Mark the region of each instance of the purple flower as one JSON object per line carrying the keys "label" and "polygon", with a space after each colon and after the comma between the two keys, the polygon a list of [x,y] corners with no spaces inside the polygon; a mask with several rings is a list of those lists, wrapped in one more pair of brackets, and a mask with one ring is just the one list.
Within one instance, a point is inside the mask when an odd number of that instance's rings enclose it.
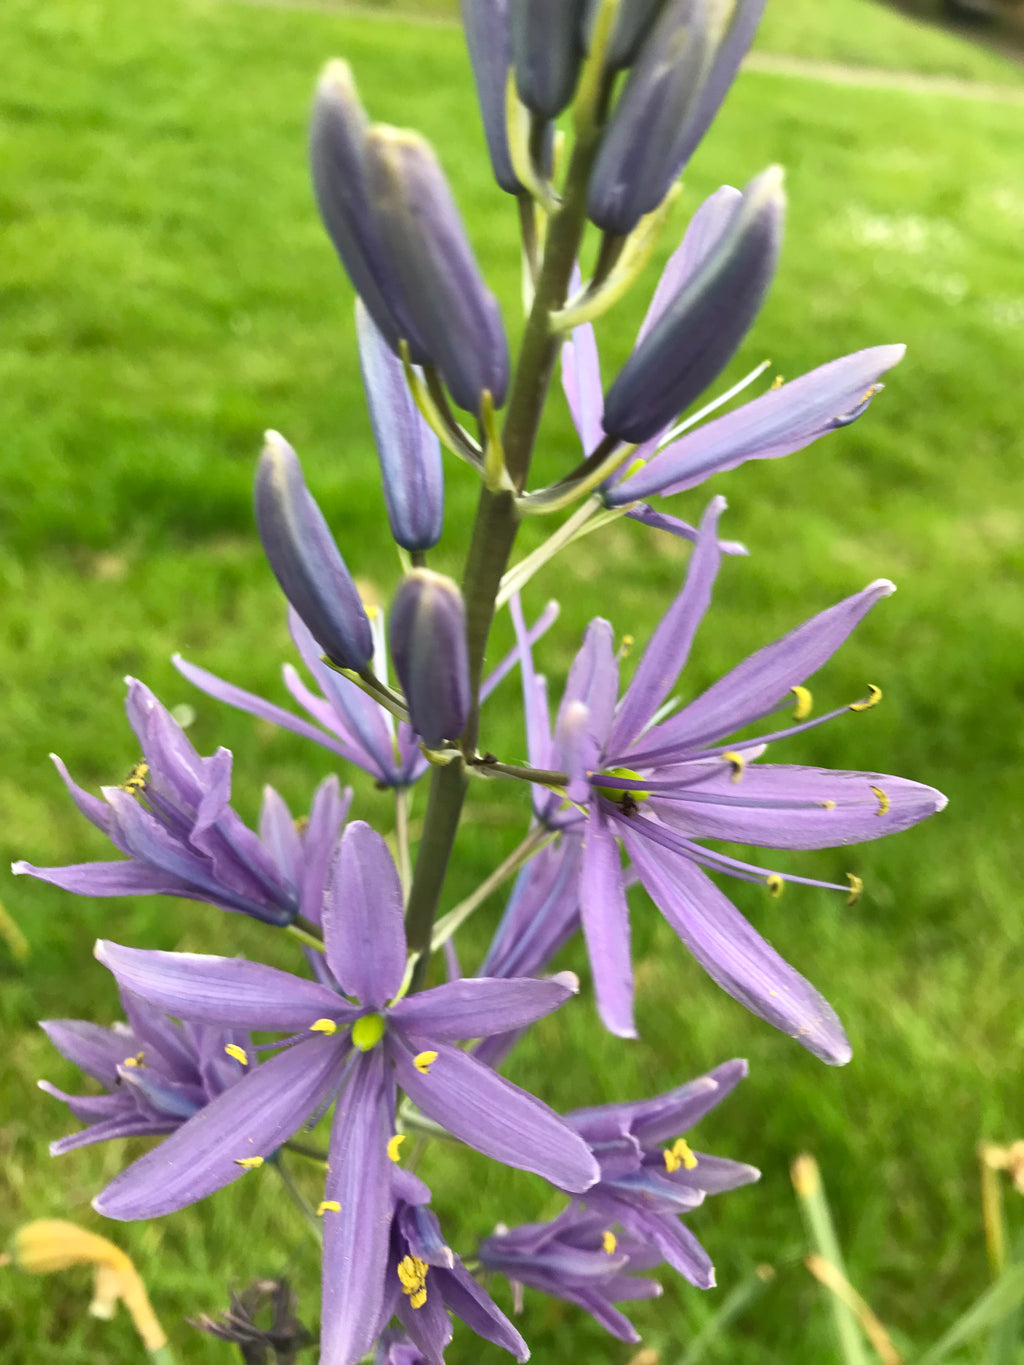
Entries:
{"label": "purple flower", "polygon": [[180,1026],[139,998],[125,991],[122,996],[128,1022],[108,1028],[80,1020],[49,1020],[40,1024],[58,1051],[104,1087],[108,1093],[100,1096],[71,1096],[47,1081],[39,1081],[39,1088],[67,1104],[73,1116],[89,1126],[50,1145],[52,1156],[111,1138],[160,1135],[172,1132],[242,1078],[253,1057],[248,1032],[199,1024]]}
{"label": "purple flower", "polygon": [[[430,766],[420,750],[420,737],[406,722],[396,722],[392,714],[356,686],[322,662],[320,647],[293,609],[289,608],[289,627],[298,652],[321,692],[311,691],[290,664],[282,668],[286,688],[312,719],[312,723],[175,655],[171,661],[188,680],[210,696],[312,740],[368,772],[382,787],[411,787]],[[373,670],[376,677],[387,684],[388,677],[383,614],[377,610],[370,621],[374,634]],[[480,699],[485,701],[519,661],[518,648],[510,652],[483,682]],[[551,602],[526,635],[531,644],[543,636],[557,617],[558,607]]]}
{"label": "purple flower", "polygon": [[465,1143],[500,1161],[539,1174],[560,1187],[581,1193],[595,1181],[599,1170],[585,1142],[547,1107],[453,1045],[455,1041],[523,1027],[565,1003],[577,985],[566,973],[548,980],[460,980],[410,997],[399,997],[407,965],[399,879],[382,838],[360,821],[347,828],[325,896],[323,914],[326,964],[338,988],[247,961],[130,949],[102,941],[95,951],[123,987],[185,1020],[292,1033],[282,1050],[116,1178],[94,1203],[100,1213],[119,1219],[151,1218],[195,1202],[256,1166],[337,1095],[325,1192],[323,1358],[335,1365],[354,1363],[375,1341],[384,1300],[390,1251],[391,1161],[399,1157],[394,1117],[397,1085],[423,1113]]}
{"label": "purple flower", "polygon": [[[831,361],[695,429],[692,417],[673,431],[663,422],[637,449],[627,468],[607,482],[602,492],[607,505],[620,507],[655,494],[667,496],[694,487],[714,475],[735,468],[749,459],[778,458],[798,451],[821,437],[858,419],[882,387],[880,377],[903,358],[905,346],[884,344]],[[725,186],[708,199],[695,214],[682,243],[667,264],[638,335],[638,344],[643,342],[671,302],[694,278],[733,214],[738,191]],[[589,453],[604,439],[602,383],[593,329],[589,323],[578,326],[562,350],[562,383],[582,445]],[[659,521],[660,526],[694,540],[695,532],[684,524],[674,527]],[[656,515],[642,506],[630,514],[649,522]]]}
{"label": "purple flower", "polygon": [[[563,810],[559,793],[548,793],[534,808],[557,828],[574,823],[583,835],[579,888],[582,919],[602,1019],[618,1035],[634,1035],[628,913],[618,843],[621,839],[634,871],[671,926],[712,978],[742,1004],[834,1065],[850,1059],[849,1045],[833,1009],[759,935],[708,877],[704,869],[764,884],[776,895],[786,882],[830,886],[739,861],[704,846],[704,838],[791,849],[826,848],[862,842],[907,828],[943,807],[946,799],[931,787],[882,774],[757,763],[768,743],[811,728],[848,711],[867,710],[881,693],[811,720],[806,679],[827,661],[871,607],[895,589],[880,579],[750,657],[674,715],[664,707],[710,601],[721,557],[716,530],[725,500],[716,497],[705,512],[684,585],[650,641],[621,700],[611,625],[593,620],[573,664],[551,738],[528,648],[520,647],[531,755],[545,753],[544,768],[567,771],[566,793],[577,809]],[[721,739],[770,715],[788,698],[796,703],[796,724],[729,745]]]}
{"label": "purple flower", "polygon": [[306,828],[298,833],[283,799],[270,787],[265,788],[259,836],[248,828],[230,806],[232,754],[223,747],[210,757],[200,757],[177,722],[142,683],[129,678],[126,708],[144,757],[121,787],[103,787],[103,801],[78,787],[59,758],[51,756],[77,808],[126,855],[128,860],[43,868],[22,861],[13,865],[14,873],[26,873],[78,894],[93,896],[164,894],[206,902],[278,925],[290,924],[299,914],[317,921],[328,864],[347,813],[352,792],[340,793],[337,777],[328,777],[316,790]]}
{"label": "purple flower", "polygon": [[436,1217],[429,1207],[429,1189],[411,1173],[398,1169],[392,1172],[392,1211],[386,1287],[381,1318],[382,1325],[396,1315],[407,1333],[406,1353],[391,1357],[394,1363],[421,1359],[433,1365],[443,1365],[443,1351],[453,1336],[449,1312],[462,1319],[476,1334],[504,1348],[522,1362],[530,1355],[523,1338],[445,1243]]}
{"label": "purple flower", "polygon": [[502,1226],[480,1243],[477,1254],[486,1271],[504,1274],[511,1282],[517,1307],[521,1306],[523,1285],[584,1308],[611,1334],[629,1343],[641,1339],[629,1319],[614,1307],[614,1303],[659,1297],[663,1290],[657,1281],[637,1276],[631,1272],[652,1269],[662,1258],[652,1245],[627,1233],[615,1234],[603,1216],[571,1206],[551,1221],[520,1225],[511,1229]]}

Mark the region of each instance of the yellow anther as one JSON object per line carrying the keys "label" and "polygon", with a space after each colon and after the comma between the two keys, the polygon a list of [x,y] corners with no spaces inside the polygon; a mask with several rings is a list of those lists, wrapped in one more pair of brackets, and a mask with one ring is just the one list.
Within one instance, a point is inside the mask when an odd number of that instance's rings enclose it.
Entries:
{"label": "yellow anther", "polygon": [[890,798],[882,788],[873,785],[869,788],[878,801],[878,809],[875,814],[880,817],[888,813],[891,805]]}
{"label": "yellow anther", "polygon": [[389,1140],[387,1144],[387,1154],[390,1160],[397,1164],[400,1160],[400,1154],[399,1150],[402,1144],[405,1140],[405,1134],[395,1134]]}
{"label": "yellow anther", "polygon": [[425,1283],[429,1267],[425,1262],[411,1255],[407,1255],[398,1263],[397,1272],[403,1293],[409,1297],[411,1306],[415,1309],[422,1307],[427,1297]]}
{"label": "yellow anther", "polygon": [[861,712],[870,709],[879,703],[882,698],[882,690],[877,686],[869,683],[868,688],[869,697],[863,700],[850,704],[848,709],[854,712]]}
{"label": "yellow anther", "polygon": [[364,609],[369,620],[373,621],[380,615],[380,609],[378,605],[364,600],[363,603]]}
{"label": "yellow anther", "polygon": [[247,1054],[243,1048],[236,1044],[227,1044],[224,1049],[225,1053],[245,1066],[249,1065],[249,1060]]}
{"label": "yellow anther", "polygon": [[430,1065],[437,1060],[438,1052],[431,1050],[427,1050],[420,1053],[414,1057],[414,1066],[421,1074],[425,1075],[429,1074]]}
{"label": "yellow anther", "polygon": [[293,826],[296,832],[301,835],[305,832],[309,824],[309,817],[304,815],[294,818],[293,822]]}
{"label": "yellow anther", "polygon": [[617,1239],[614,1233],[610,1230],[605,1230],[602,1235],[602,1243],[603,1249],[608,1255],[612,1255],[615,1251],[617,1246]]}
{"label": "yellow anther", "polygon": [[837,804],[834,800],[826,799],[819,803],[822,808],[828,811],[832,811],[836,809]]}
{"label": "yellow anther", "polygon": [[775,391],[782,387],[784,383],[784,378],[781,374],[777,374],[772,382],[770,391]]}
{"label": "yellow anther", "polygon": [[852,906],[856,904],[862,894],[863,888],[863,879],[852,873],[847,873],[847,878],[850,884],[850,893],[846,901],[847,906]]}
{"label": "yellow anther", "polygon": [[747,763],[746,757],[740,753],[735,751],[731,751],[722,754],[722,760],[728,764],[732,768],[731,782],[734,784],[738,783],[741,779]]}
{"label": "yellow anther", "polygon": [[622,638],[618,654],[619,659],[627,658],[634,644],[634,636],[631,634],[624,634]]}
{"label": "yellow anther", "polygon": [[803,721],[811,712],[813,700],[811,691],[806,687],[799,684],[790,688],[796,699],[796,704],[794,712],[794,720]]}
{"label": "yellow anther", "polygon": [[698,1165],[697,1159],[685,1139],[679,1138],[673,1144],[671,1148],[664,1149],[664,1157],[666,1169],[670,1174],[682,1167],[690,1171]]}
{"label": "yellow anther", "polygon": [[235,1164],[245,1169],[254,1169],[258,1168],[264,1164],[264,1158],[261,1156],[252,1156],[248,1157],[235,1159]]}
{"label": "yellow anther", "polygon": [[141,1051],[134,1056],[125,1058],[123,1062],[124,1066],[130,1068],[139,1068],[145,1066],[144,1058],[145,1052]]}
{"label": "yellow anther", "polygon": [[134,765],[122,786],[122,790],[135,794],[143,791],[146,785],[149,773],[148,764],[143,760]]}
{"label": "yellow anther", "polygon": [[328,1035],[333,1035],[337,1030],[337,1025],[336,1021],[326,1018],[320,1018],[313,1022],[309,1027],[311,1031],[319,1032]]}
{"label": "yellow anther", "polygon": [[785,883],[783,877],[777,873],[770,873],[766,879],[766,885],[769,895],[773,899],[777,899],[782,895]]}
{"label": "yellow anther", "polygon": [[341,1206],[339,1202],[334,1200],[322,1200],[317,1207],[317,1216],[322,1217],[328,1212],[340,1212]]}

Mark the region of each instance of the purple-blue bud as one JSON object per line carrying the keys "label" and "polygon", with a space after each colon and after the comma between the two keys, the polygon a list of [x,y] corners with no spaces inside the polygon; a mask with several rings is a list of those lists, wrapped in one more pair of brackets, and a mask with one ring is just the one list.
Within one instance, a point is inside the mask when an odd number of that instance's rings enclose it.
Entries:
{"label": "purple-blue bud", "polygon": [[327,656],[340,666],[359,671],[366,666],[374,652],[371,627],[356,588],[320,510],[305,485],[299,461],[292,447],[277,432],[269,431],[257,470],[254,501],[257,525],[268,561],[285,595]]}
{"label": "purple-blue bud", "polygon": [[697,267],[639,343],[606,396],[603,425],[608,434],[633,443],[641,443],[661,431],[709,385],[731,359],[760,308],[775,271],[781,242],[785,208],[781,168],[773,166],[754,179],[737,199],[730,218]]}
{"label": "purple-blue bud", "polygon": [[361,370],[372,428],[380,462],[384,495],[392,535],[398,544],[411,551],[430,549],[437,543],[443,530],[444,482],[440,442],[421,415],[410,392],[401,361],[396,358],[360,299],[356,302],[356,320]]}
{"label": "purple-blue bud", "polygon": [[431,363],[437,368],[457,405],[479,414],[481,393],[488,389],[497,408],[505,401],[509,375],[508,351],[499,304],[483,282],[440,164],[428,143],[415,133],[375,124],[368,132],[365,144],[368,191],[379,239],[404,310]]}
{"label": "purple-blue bud", "polygon": [[379,238],[379,231],[368,199],[365,146],[370,123],[360,101],[348,64],[334,59],[327,66],[317,86],[310,128],[310,160],[313,188],[324,226],[355,288],[391,348],[397,353],[401,338],[408,342],[413,362],[422,365],[429,358],[404,308]]}
{"label": "purple-blue bud", "polygon": [[485,136],[495,178],[500,188],[511,194],[517,194],[523,189],[512,167],[507,136],[506,95],[508,75],[512,63],[509,9],[510,0],[460,0],[461,14],[480,107]]}
{"label": "purple-blue bud", "polygon": [[511,23],[513,64],[517,91],[523,104],[544,118],[553,119],[569,104],[574,92],[582,56],[581,39],[582,0],[516,0],[513,6]]}
{"label": "purple-blue bud", "polygon": [[[614,70],[630,65],[665,0],[629,0],[620,4],[617,11],[613,31],[606,54],[605,61],[607,67]],[[586,0],[583,19],[583,42],[585,49],[589,51],[592,32],[602,0]]]}
{"label": "purple-blue bud", "polygon": [[388,630],[390,650],[409,710],[411,723],[429,749],[439,748],[445,740],[455,740],[463,731],[469,714],[470,692],[464,606],[459,588],[451,579],[427,569],[415,569],[404,578],[391,605]]}
{"label": "purple-blue bud", "polygon": [[588,186],[588,217],[605,231],[626,235],[646,213],[660,205],[678,174],[677,146],[681,129],[685,129],[698,102],[712,54],[706,5],[699,0],[669,0],[643,45],[603,135]]}

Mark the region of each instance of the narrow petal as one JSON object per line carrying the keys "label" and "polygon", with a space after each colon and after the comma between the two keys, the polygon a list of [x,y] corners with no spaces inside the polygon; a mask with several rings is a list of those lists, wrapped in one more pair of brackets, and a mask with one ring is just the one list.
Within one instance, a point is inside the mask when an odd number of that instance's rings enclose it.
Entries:
{"label": "narrow petal", "polygon": [[563,344],[561,352],[561,379],[571,416],[585,452],[594,450],[604,436],[601,420],[603,411],[603,393],[598,352],[593,327],[590,323],[585,323],[573,330],[571,339]]}
{"label": "narrow petal", "polygon": [[530,1352],[523,1338],[486,1292],[460,1263],[449,1270],[439,1269],[435,1274],[441,1285],[441,1290],[445,1303],[475,1334],[495,1344],[514,1355],[518,1361],[528,1360]]}
{"label": "narrow petal", "polygon": [[[626,516],[653,529],[662,531],[695,544],[698,538],[698,531],[696,527],[676,517],[655,510],[647,503],[639,503],[625,511]],[[744,543],[728,540],[719,540],[719,549],[722,554],[734,556],[746,556],[750,553]]]}
{"label": "narrow petal", "polygon": [[607,499],[614,506],[657,493],[666,496],[694,487],[717,473],[735,468],[749,459],[780,458],[798,451],[831,431],[850,424],[866,410],[879,387],[880,376],[902,360],[906,348],[900,344],[873,347],[827,363],[698,428],[669,445],[636,474],[616,486]]}
{"label": "narrow petal", "polygon": [[327,962],[343,990],[371,1009],[380,1009],[399,991],[405,971],[406,943],[402,914],[402,892],[398,874],[383,838],[366,823],[358,820],[347,827],[325,891],[323,918]]}
{"label": "narrow petal", "polygon": [[534,666],[531,645],[522,611],[520,596],[517,592],[510,600],[509,609],[516,635],[522,680],[527,746],[530,763],[535,767],[544,768],[549,767],[552,760],[551,728],[546,703],[546,691],[536,673]]}
{"label": "narrow petal", "polygon": [[618,708],[608,747],[610,752],[623,755],[651,720],[669,693],[686,664],[696,632],[709,606],[721,559],[717,537],[718,521],[726,505],[724,497],[715,497],[710,502],[702,518],[697,544],[690,559],[684,584],[658,626],[639,663],[635,674]]}
{"label": "narrow petal", "polygon": [[743,199],[742,191],[727,185],[719,188],[700,205],[689,224],[682,241],[664,267],[650,304],[637,335],[638,346],[672,302],[711,256],[722,239]]}
{"label": "narrow petal", "polygon": [[11,865],[14,875],[30,875],[66,890],[85,896],[112,896],[162,894],[197,899],[197,889],[192,882],[139,859],[132,858],[127,860],[76,864],[51,868],[39,867],[22,860]]}
{"label": "narrow petal", "polygon": [[109,837],[112,819],[109,809],[103,801],[85,790],[75,783],[62,760],[55,754],[51,753],[50,757],[63,781],[77,808],[87,819]]}
{"label": "narrow petal", "polygon": [[115,975],[119,985],[173,1015],[187,1020],[271,1031],[303,1031],[321,1017],[349,1020],[359,1013],[327,987],[266,965],[232,958],[136,949],[99,939],[94,954]]}
{"label": "narrow petal", "polygon": [[670,1140],[686,1132],[712,1109],[718,1105],[747,1074],[748,1068],[746,1061],[737,1059],[723,1064],[701,1077],[653,1099],[632,1106],[632,1130],[645,1145],[656,1145]]}
{"label": "narrow petal", "polygon": [[595,802],[583,841],[580,888],[582,922],[600,1016],[606,1027],[619,1037],[636,1037],[633,1013],[633,976],[631,958],[629,912],[623,881],[618,843]]}
{"label": "narrow petal", "polygon": [[321,1365],[355,1365],[370,1348],[376,1335],[385,1288],[391,1218],[390,1162],[386,1150],[393,1131],[382,1049],[359,1055],[339,1097],[332,1128],[325,1198],[341,1206],[324,1214],[324,1238]]}
{"label": "narrow petal", "polygon": [[618,663],[615,655],[613,630],[609,622],[596,617],[588,625],[582,645],[571,666],[556,724],[556,733],[562,725],[566,709],[576,703],[583,703],[590,711],[590,732],[602,748],[612,722],[618,691]]}
{"label": "narrow petal", "polygon": [[339,837],[349,811],[353,795],[352,788],[347,788],[341,793],[337,776],[332,774],[319,785],[312,802],[308,824],[302,836],[303,866],[300,881],[300,913],[314,923],[320,924],[324,893],[330,865],[337,848]]}
{"label": "narrow petal", "polygon": [[208,695],[264,720],[312,740],[344,757],[350,756],[346,746],[320,728],[294,715],[285,709],[218,677],[209,671],[187,661],[176,653],[172,658],[172,662],[182,676]]}
{"label": "narrow petal", "polygon": [[444,1041],[474,1039],[528,1026],[557,1009],[579,990],[579,982],[572,972],[562,972],[546,980],[521,978],[508,980],[470,978],[452,982],[405,998],[390,1008],[389,1017],[403,1030]]}
{"label": "narrow petal", "polygon": [[[481,702],[487,699],[501,681],[520,663],[521,651],[517,644],[483,680],[480,691]],[[535,623],[524,635],[530,647],[543,637],[558,618],[560,611],[559,603],[553,600],[548,602]]]}
{"label": "narrow petal", "polygon": [[625,820],[619,822],[621,835],[646,890],[690,952],[718,985],[761,1019],[788,1033],[826,1063],[840,1065],[850,1060],[851,1048],[834,1010],[814,988],[775,952],[704,873],[686,859],[656,847]]}
{"label": "narrow petal", "polygon": [[334,1037],[313,1037],[296,1047],[279,1054],[259,1066],[190,1119],[160,1145],[128,1167],[94,1201],[94,1208],[106,1217],[127,1221],[156,1217],[190,1205],[248,1173],[240,1161],[255,1157],[268,1158],[328,1100],[340,1082],[346,1051]]}
{"label": "narrow petal", "polygon": [[51,1156],[59,1156],[80,1148],[101,1142],[125,1138],[146,1137],[173,1132],[178,1125],[175,1120],[161,1121],[147,1115],[125,1113],[121,1116],[103,1120],[77,1133],[69,1135],[50,1144],[49,1151]]}
{"label": "narrow petal", "polygon": [[40,1026],[60,1053],[87,1074],[108,1087],[116,1084],[118,1067],[132,1051],[134,1039],[130,1034],[113,1030],[87,1021],[69,1019],[40,1021]]}
{"label": "narrow petal", "polygon": [[[468,1054],[442,1043],[432,1046],[430,1040],[400,1039],[393,1033],[388,1035],[388,1047],[394,1061],[401,1087],[422,1111],[471,1147],[507,1165],[536,1173],[560,1188],[576,1193],[586,1190],[599,1179],[599,1168],[585,1143],[547,1105],[495,1074]],[[412,1058],[427,1047],[439,1054],[425,1075],[417,1071]]]}
{"label": "narrow petal", "polygon": [[731,734],[767,714],[829,659],[876,603],[894,592],[896,587],[888,580],[879,578],[862,590],[822,612],[782,638],[756,652],[705,691],[682,711],[651,731],[632,757],[635,764],[641,761],[642,755],[671,748],[683,751]]}
{"label": "narrow petal", "polygon": [[708,801],[687,801],[681,791],[679,801],[665,801],[663,792],[656,804],[660,816],[693,838],[714,838],[766,847],[797,849],[831,848],[869,841],[911,827],[944,808],[947,799],[935,789],[912,781],[878,773],[815,769],[794,765],[749,764],[735,785],[725,773],[700,786]]}

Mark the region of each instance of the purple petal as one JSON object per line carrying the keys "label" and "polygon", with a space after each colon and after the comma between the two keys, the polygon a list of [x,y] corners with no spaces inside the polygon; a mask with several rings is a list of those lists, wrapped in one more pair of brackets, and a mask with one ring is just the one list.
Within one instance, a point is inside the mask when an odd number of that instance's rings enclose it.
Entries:
{"label": "purple petal", "polygon": [[210,672],[185,660],[178,653],[172,656],[172,663],[183,676],[202,691],[215,698],[250,714],[310,739],[344,757],[349,757],[349,752],[345,745],[318,727],[294,715],[285,709],[222,679]]}
{"label": "purple petal", "polygon": [[722,186],[701,204],[691,220],[681,243],[669,259],[662,273],[648,309],[637,335],[636,345],[640,344],[671,303],[711,255],[722,239],[742,201],[742,191],[730,186]]}
{"label": "purple petal", "polygon": [[603,411],[603,393],[598,352],[593,327],[590,323],[585,323],[573,330],[571,339],[563,344],[561,351],[561,380],[572,418],[585,452],[591,452],[605,437],[601,420]]}
{"label": "purple petal", "polygon": [[350,1021],[360,1013],[327,987],[266,965],[231,958],[135,949],[99,939],[94,950],[96,958],[111,970],[121,986],[177,1017],[193,1021],[272,1031],[303,1031],[321,1017]]}
{"label": "purple petal", "polygon": [[[654,510],[648,503],[639,503],[625,511],[626,516],[653,529],[662,531],[695,544],[698,538],[698,529],[679,518]],[[749,552],[746,546],[740,542],[728,540],[719,540],[718,547],[721,554],[736,556],[747,556]]]}
{"label": "purple petal", "polygon": [[247,1173],[239,1161],[254,1157],[268,1158],[328,1100],[340,1083],[347,1050],[333,1037],[313,1037],[260,1065],[189,1120],[159,1146],[132,1164],[94,1200],[94,1208],[104,1216],[126,1221],[157,1217],[192,1204]]}
{"label": "purple petal", "polygon": [[513,621],[519,653],[523,692],[527,746],[530,762],[534,767],[547,768],[552,761],[551,727],[546,704],[546,691],[535,671],[529,637],[523,616],[520,597],[517,592],[509,601],[509,610]]}
{"label": "purple petal", "polygon": [[649,723],[669,693],[686,664],[695,634],[709,606],[721,559],[717,537],[718,521],[726,505],[724,497],[715,497],[709,503],[702,518],[697,545],[690,559],[683,587],[662,619],[644,653],[618,709],[608,746],[610,752],[623,754]]}
{"label": "purple petal", "polygon": [[828,608],[785,636],[754,653],[677,714],[651,731],[631,758],[634,765],[643,761],[643,756],[670,748],[685,751],[735,732],[767,714],[830,658],[876,602],[892,594],[896,587],[887,579],[878,579],[859,592]]}
{"label": "purple petal", "polygon": [[271,786],[265,784],[260,814],[259,831],[260,841],[292,885],[297,884],[302,860],[302,844],[295,822],[285,801]]}
{"label": "purple petal", "polygon": [[40,1021],[40,1026],[60,1053],[87,1074],[110,1088],[116,1083],[118,1066],[137,1049],[131,1034],[110,1029],[86,1021],[69,1019]]}
{"label": "purple petal", "polygon": [[869,841],[911,827],[945,807],[946,798],[930,786],[878,773],[823,770],[794,765],[749,764],[737,784],[725,773],[701,785],[701,793],[711,799],[707,803],[687,802],[681,791],[679,801],[665,802],[663,793],[656,804],[660,816],[692,838],[714,838],[766,847],[794,849],[831,848]]}
{"label": "purple petal", "polygon": [[51,1143],[49,1147],[50,1156],[59,1156],[86,1146],[109,1140],[137,1137],[147,1137],[172,1132],[179,1126],[174,1119],[162,1120],[136,1113],[126,1114],[122,1116],[100,1121],[78,1133],[72,1134]]}
{"label": "purple petal", "polygon": [[126,990],[120,994],[127,1018],[137,1043],[147,1054],[147,1065],[151,1065],[151,1059],[154,1054],[159,1062],[159,1069],[172,1079],[183,1081],[195,1081],[197,1072],[197,1052],[194,1043],[185,1030],[177,1025],[141,998]]}
{"label": "purple petal", "polygon": [[522,1337],[485,1291],[461,1264],[456,1264],[451,1270],[440,1269],[434,1273],[440,1282],[445,1303],[476,1335],[493,1343],[514,1355],[520,1361],[528,1360],[530,1351]]}
{"label": "purple petal", "polygon": [[583,930],[592,971],[598,1008],[602,1021],[611,1032],[621,1037],[636,1037],[633,1009],[633,975],[631,961],[629,913],[624,889],[618,843],[595,802],[583,841],[580,892]]}
{"label": "purple petal", "polygon": [[[521,662],[521,647],[517,644],[483,680],[480,691],[481,703],[485,700],[512,669]],[[557,619],[560,613],[559,604],[553,600],[548,602],[532,628],[524,632],[528,649],[544,636]]]}
{"label": "purple petal", "polygon": [[456,981],[403,999],[389,1009],[389,1017],[402,1030],[444,1041],[479,1038],[526,1027],[554,1011],[579,990],[578,980],[571,972],[562,972],[546,980],[521,978],[508,980],[473,978]]}
{"label": "purple petal", "polygon": [[336,850],[340,834],[350,809],[353,793],[350,787],[340,792],[338,778],[333,774],[320,784],[314,796],[308,824],[302,836],[303,867],[300,879],[300,913],[314,923],[320,923],[324,893],[331,861]]}
{"label": "purple petal", "polygon": [[406,962],[406,942],[402,914],[402,891],[398,874],[383,838],[366,823],[358,820],[347,827],[325,892],[323,918],[327,963],[344,991],[371,1009],[380,1009],[397,993],[403,980]]}
{"label": "purple petal", "polygon": [[691,1186],[709,1196],[733,1190],[758,1181],[761,1175],[760,1171],[753,1166],[697,1151],[694,1153],[698,1163],[692,1170],[680,1169],[671,1176],[673,1183]]}
{"label": "purple petal", "polygon": [[864,412],[877,389],[880,376],[902,360],[906,348],[900,344],[869,348],[828,363],[692,431],[660,452],[640,471],[615,487],[606,500],[613,506],[657,493],[666,496],[694,487],[717,473],[732,469],[749,459],[779,458],[798,451],[829,432],[846,425]]}
{"label": "purple petal", "polygon": [[110,811],[103,801],[85,790],[75,783],[62,760],[55,754],[51,753],[50,757],[63,781],[76,807],[87,819],[109,837],[112,821]]}
{"label": "purple petal", "polygon": [[701,1077],[653,1099],[625,1107],[632,1110],[631,1129],[644,1145],[656,1145],[670,1140],[687,1131],[725,1098],[748,1072],[747,1062],[734,1060],[723,1064]]}
{"label": "purple petal", "polygon": [[[400,1085],[422,1112],[468,1145],[502,1163],[540,1175],[558,1187],[576,1193],[588,1189],[599,1177],[599,1168],[585,1143],[545,1104],[494,1073],[470,1055],[440,1042],[433,1048],[429,1041],[401,1040],[389,1032],[387,1047],[394,1061]],[[429,1048],[439,1054],[424,1075],[413,1065],[413,1055]]]}
{"label": "purple petal", "polygon": [[675,1216],[639,1214],[620,1200],[620,1220],[623,1227],[637,1236],[653,1242],[669,1265],[696,1287],[703,1289],[714,1288],[716,1283],[713,1263],[693,1233]]}
{"label": "purple petal", "polygon": [[851,1048],[834,1010],[814,988],[775,952],[704,873],[686,859],[661,850],[624,820],[619,822],[621,835],[646,890],[690,952],[718,985],[761,1019],[788,1033],[826,1063],[840,1065],[850,1060]]}
{"label": "purple petal", "polygon": [[87,896],[114,896],[152,894],[163,894],[194,899],[199,898],[194,882],[170,873],[139,859],[132,858],[124,861],[86,863],[50,868],[38,867],[22,860],[12,864],[12,872],[16,875],[27,874],[66,890]]}
{"label": "purple petal", "polygon": [[391,1218],[390,1165],[386,1149],[393,1132],[391,1112],[394,1100],[385,1081],[381,1048],[357,1056],[338,1100],[332,1128],[325,1198],[340,1204],[340,1210],[325,1212],[322,1307],[322,1360],[325,1365],[355,1365],[370,1348],[376,1335],[385,1286]]}
{"label": "purple petal", "polygon": [[583,703],[590,712],[589,731],[599,746],[603,747],[612,723],[618,692],[618,665],[614,650],[612,626],[605,620],[596,618],[588,625],[582,645],[571,666],[556,724],[556,734],[562,728],[566,710],[575,703]]}

